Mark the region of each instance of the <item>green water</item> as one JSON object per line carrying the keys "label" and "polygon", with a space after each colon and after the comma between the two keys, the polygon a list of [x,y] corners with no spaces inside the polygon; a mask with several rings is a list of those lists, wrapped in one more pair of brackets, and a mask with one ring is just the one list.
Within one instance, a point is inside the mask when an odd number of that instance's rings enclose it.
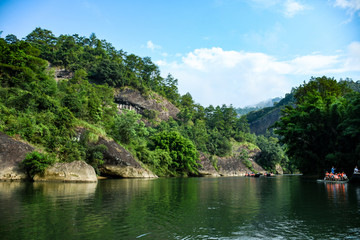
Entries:
{"label": "green water", "polygon": [[175,178],[150,180],[130,179],[102,180],[95,184],[43,183],[0,182],[0,239],[121,239],[360,239],[360,186],[322,183],[302,180],[299,176],[284,176],[271,178]]}

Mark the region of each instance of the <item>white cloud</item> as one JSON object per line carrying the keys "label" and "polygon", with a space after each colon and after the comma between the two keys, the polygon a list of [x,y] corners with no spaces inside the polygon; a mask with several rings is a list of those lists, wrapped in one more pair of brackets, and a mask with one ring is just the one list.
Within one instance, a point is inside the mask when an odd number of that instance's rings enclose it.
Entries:
{"label": "white cloud", "polygon": [[350,11],[355,12],[360,10],[360,0],[335,0],[334,6],[337,7],[339,7],[350,10]]}
{"label": "white cloud", "polygon": [[299,1],[295,0],[250,0],[250,3],[257,8],[267,9],[271,9],[277,11],[281,10],[279,11],[286,17],[290,18],[294,16],[300,12],[305,10],[310,9],[310,7],[306,5],[300,3]]}
{"label": "white cloud", "polygon": [[306,9],[307,8],[303,5],[293,0],[287,0],[284,4],[284,15],[287,17],[292,17],[296,14]]}
{"label": "white cloud", "polygon": [[342,8],[346,10],[348,15],[350,15],[350,18],[345,22],[349,22],[352,20],[353,16],[357,11],[359,16],[360,16],[360,0],[335,0],[334,5],[335,7],[339,7]]}
{"label": "white cloud", "polygon": [[148,41],[146,46],[147,48],[153,50],[162,48],[160,46],[156,45],[151,41]]}
{"label": "white cloud", "polygon": [[343,71],[360,71],[360,42],[352,42],[347,48],[347,57],[345,61]]}
{"label": "white cloud", "polygon": [[[359,76],[360,72],[360,42],[355,42],[346,47],[348,48],[338,55],[322,55],[318,53],[303,56],[299,56],[289,59],[281,61],[272,56],[262,53],[238,51],[226,51],[219,47],[196,49],[182,57],[180,62],[173,62],[169,63],[163,60],[156,62],[160,67],[162,72],[167,75],[170,72],[175,78],[179,79],[179,88],[181,95],[189,91],[196,101],[205,106],[211,105],[232,104],[235,106],[244,106],[253,104],[269,98],[281,96],[290,91],[292,87],[298,86],[302,81],[310,79],[311,76],[320,76],[325,75],[331,77],[338,74],[347,74],[351,72]],[[341,77],[352,77],[347,75]]]}

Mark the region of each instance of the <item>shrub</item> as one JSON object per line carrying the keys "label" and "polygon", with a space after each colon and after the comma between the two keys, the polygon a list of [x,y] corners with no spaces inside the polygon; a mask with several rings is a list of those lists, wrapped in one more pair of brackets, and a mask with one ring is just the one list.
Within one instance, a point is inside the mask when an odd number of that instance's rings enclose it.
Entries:
{"label": "shrub", "polygon": [[39,174],[44,173],[45,169],[49,166],[53,164],[55,161],[55,157],[52,155],[45,154],[37,152],[38,151],[34,151],[28,154],[27,154],[25,158],[22,162],[22,164],[21,164],[28,174],[32,179],[36,174],[41,173]]}

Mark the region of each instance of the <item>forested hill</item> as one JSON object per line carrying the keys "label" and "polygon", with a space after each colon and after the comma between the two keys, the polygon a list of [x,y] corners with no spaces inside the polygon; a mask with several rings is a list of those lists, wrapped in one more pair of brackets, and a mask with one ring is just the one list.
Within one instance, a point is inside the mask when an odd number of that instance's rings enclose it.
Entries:
{"label": "forested hill", "polygon": [[[250,126],[251,132],[257,134],[257,135],[261,134],[265,134],[267,130],[273,126],[275,122],[279,120],[281,115],[281,110],[285,108],[285,106],[291,105],[295,104],[294,92],[296,91],[296,87],[291,92],[285,95],[285,97],[278,102],[273,105],[275,106],[260,108],[262,109],[255,109],[246,114],[247,120]],[[352,79],[348,79],[342,80],[342,78],[339,82],[340,84],[343,83],[348,87],[356,92],[360,92],[360,81],[353,81]],[[314,81],[313,77],[310,81]]]}
{"label": "forested hill", "polygon": [[240,115],[239,116],[245,115],[253,111],[259,110],[263,108],[270,107],[271,107],[277,104],[282,98],[281,97],[277,97],[275,98],[260,102],[252,106],[248,106],[243,108],[236,108],[236,112]]}
{"label": "forested hill", "polygon": [[[147,57],[140,57],[114,48],[109,42],[98,39],[94,33],[89,37],[83,37],[76,34],[55,36],[50,30],[38,28],[21,40],[14,35],[8,35],[4,38],[0,38],[0,131],[27,141],[36,146],[44,153],[41,159],[70,162],[74,160],[84,160],[97,169],[103,162],[104,146],[93,146],[99,138],[113,139],[130,151],[135,158],[159,176],[197,175],[199,166],[198,161],[200,152],[208,154],[216,169],[218,157],[230,157],[234,154],[239,158],[239,152],[234,151],[234,146],[249,146],[258,147],[263,151],[257,160],[266,170],[275,171],[275,167],[281,165],[288,171],[292,169],[284,152],[275,139],[259,138],[251,134],[245,118],[239,118],[234,108],[226,105],[204,107],[194,102],[190,93],[181,96],[178,92],[177,81],[170,74],[165,78],[161,77],[159,68]],[[141,99],[151,99],[155,101],[165,98],[179,109],[176,119],[171,118],[167,121],[153,121],[157,114],[156,109],[151,111],[142,111],[143,115],[124,110],[120,115],[114,100],[114,93],[122,92],[125,88],[127,92],[138,92],[142,95]],[[242,147],[240,160],[251,169],[251,162],[247,161],[249,148]],[[79,128],[87,130],[84,138],[79,139],[77,133]],[[54,76],[59,70],[66,72],[65,76],[55,80]],[[278,154],[265,154],[272,151]]]}

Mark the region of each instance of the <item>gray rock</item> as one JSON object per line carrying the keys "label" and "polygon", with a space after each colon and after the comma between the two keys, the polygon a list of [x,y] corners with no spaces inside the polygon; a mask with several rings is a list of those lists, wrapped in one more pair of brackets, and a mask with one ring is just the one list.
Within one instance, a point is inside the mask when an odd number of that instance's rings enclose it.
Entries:
{"label": "gray rock", "polygon": [[176,120],[177,114],[181,111],[166,99],[163,97],[153,92],[147,96],[142,95],[138,90],[134,90],[129,88],[126,88],[121,90],[117,90],[115,94],[115,101],[118,105],[119,110],[124,109],[131,109],[135,111],[140,114],[144,114],[145,110],[149,111],[153,111],[157,113],[157,118],[161,120],[167,120],[171,117]]}
{"label": "gray rock", "polygon": [[102,175],[119,178],[157,178],[157,176],[149,170],[144,167],[125,149],[114,141],[105,139],[100,137],[97,144],[102,144],[106,146],[108,150],[104,154],[104,164],[98,168]]}
{"label": "gray rock", "polygon": [[248,152],[249,156],[248,160],[250,161],[255,171],[262,173],[266,172],[261,166],[257,164],[255,160],[256,156],[260,153],[260,150],[258,149],[249,150],[246,146],[241,146],[241,147],[234,149],[231,156],[223,157],[213,157],[216,158],[212,161],[215,161],[217,166],[217,170],[215,169],[208,156],[204,154],[200,154],[200,159],[202,166],[199,170],[199,173],[203,176],[243,176],[247,173],[252,171],[246,167],[239,158],[239,155],[244,148]]}
{"label": "gray rock", "polygon": [[138,168],[131,166],[112,165],[108,164],[103,164],[101,167],[101,173],[107,176],[119,177],[124,178],[157,178],[157,176],[150,171],[142,168]]}
{"label": "gray rock", "polygon": [[0,132],[0,180],[5,181],[20,180],[24,180],[29,179],[24,169],[20,168],[19,165],[25,158],[26,154],[32,152],[35,148],[30,145],[14,139],[4,133]]}
{"label": "gray rock", "polygon": [[75,161],[70,163],[57,163],[47,168],[43,174],[36,174],[33,179],[35,181],[45,181],[68,182],[97,182],[97,177],[94,168],[83,161]]}
{"label": "gray rock", "polygon": [[209,158],[206,154],[202,153],[200,153],[200,162],[201,166],[198,170],[200,175],[203,176],[215,177],[219,177],[220,175],[216,170],[214,166]]}

